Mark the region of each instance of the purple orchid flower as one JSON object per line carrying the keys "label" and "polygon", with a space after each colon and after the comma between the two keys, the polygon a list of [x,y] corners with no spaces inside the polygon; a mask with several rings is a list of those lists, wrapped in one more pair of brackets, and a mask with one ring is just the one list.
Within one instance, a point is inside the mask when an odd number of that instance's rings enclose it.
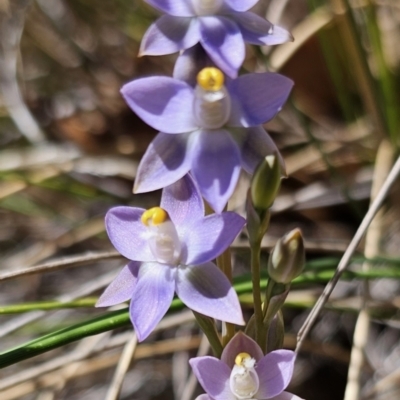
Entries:
{"label": "purple orchid flower", "polygon": [[164,189],[160,206],[147,210],[122,206],[113,208],[106,214],[106,229],[112,243],[123,256],[131,260],[107,288],[95,305],[102,308],[130,300],[130,316],[139,340],[144,340],[152,331],[168,310],[175,291],[186,306],[193,310],[216,319],[240,325],[244,324],[241,309],[237,295],[226,277],[211,261],[222,253],[232,242],[244,226],[245,220],[240,216],[232,212],[211,215],[204,217],[204,206],[200,195],[191,177],[187,176]]}
{"label": "purple orchid flower", "polygon": [[257,0],[146,0],[150,5],[167,14],[161,17],[149,27],[143,38],[140,51],[140,55],[160,55],[171,54],[191,47],[200,43],[215,64],[233,78],[237,76],[237,72],[245,58],[245,42],[257,45],[276,45],[292,40],[291,34],[284,29],[277,26],[253,13],[247,11],[259,1]]}
{"label": "purple orchid flower", "polygon": [[241,167],[251,174],[266,155],[275,153],[279,154],[277,147],[261,125],[273,118],[283,105],[288,97],[293,84],[290,79],[275,73],[246,74],[224,84],[224,76],[220,70],[212,67],[201,70],[197,76],[197,87],[192,87],[187,83],[177,79],[158,76],[138,79],[125,85],[121,91],[125,99],[134,112],[148,124],[160,132],[150,145],[141,161],[135,181],[134,193],[138,193],[156,190],[173,183],[190,171],[198,185],[202,195],[216,212],[221,212],[235,189]]}
{"label": "purple orchid flower", "polygon": [[298,396],[283,391],[288,385],[292,377],[295,358],[295,352],[287,350],[276,350],[264,356],[262,351],[256,342],[240,331],[233,338],[224,349],[220,360],[209,356],[193,358],[189,361],[194,373],[207,394],[200,395],[196,400],[227,400],[254,399],[263,400],[267,399],[280,400],[301,400]]}

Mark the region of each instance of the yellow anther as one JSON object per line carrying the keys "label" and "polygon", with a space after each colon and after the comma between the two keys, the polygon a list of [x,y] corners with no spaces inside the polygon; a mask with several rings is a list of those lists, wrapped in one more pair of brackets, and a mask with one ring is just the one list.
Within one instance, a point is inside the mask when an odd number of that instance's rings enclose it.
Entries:
{"label": "yellow anther", "polygon": [[208,67],[203,69],[198,73],[197,78],[197,82],[200,87],[207,91],[218,91],[223,87],[224,83],[224,76],[222,72],[218,68],[212,67]]}
{"label": "yellow anther", "polygon": [[251,359],[251,357],[248,353],[242,352],[237,355],[235,359],[235,364],[238,366],[243,366],[245,361]]}
{"label": "yellow anther", "polygon": [[169,218],[168,212],[159,207],[154,207],[152,208],[147,210],[142,214],[141,219],[142,223],[147,226],[151,225],[150,224],[154,225],[158,225],[168,220]]}

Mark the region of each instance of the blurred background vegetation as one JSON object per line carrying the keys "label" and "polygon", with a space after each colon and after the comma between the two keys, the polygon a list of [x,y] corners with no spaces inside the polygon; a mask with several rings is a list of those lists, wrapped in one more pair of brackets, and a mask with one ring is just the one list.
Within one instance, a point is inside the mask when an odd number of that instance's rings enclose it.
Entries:
{"label": "blurred background vegetation", "polygon": [[[114,399],[112,389],[118,387],[113,378],[121,354],[134,354],[119,399],[193,399],[201,390],[190,377],[187,359],[207,351],[191,314],[183,311],[168,315],[162,328],[143,344],[134,347],[131,327],[124,311],[111,314],[92,308],[97,297],[125,263],[111,247],[104,230],[103,217],[111,206],[126,204],[147,207],[157,204],[159,192],[132,196],[132,184],[140,158],[156,133],[129,110],[118,92],[123,83],[142,75],[171,75],[176,56],[136,58],[142,35],[159,14],[142,0],[0,0],[0,350],[0,366],[9,366],[0,371],[0,399]],[[400,142],[400,2],[396,0],[260,0],[253,11],[292,31],[296,42],[262,49],[248,47],[243,71],[277,71],[296,81],[289,104],[266,127],[286,158],[288,176],[274,205],[271,226],[264,242],[264,257],[279,237],[294,227],[300,227],[305,235],[308,262],[305,274],[294,284],[285,309],[286,334],[285,347],[294,348],[296,334],[333,271],[394,161]],[[399,184],[391,192],[342,281],[336,289],[301,351],[290,390],[309,400],[340,400],[373,399],[394,400],[400,398],[399,290],[400,266]],[[250,316],[248,246],[245,233],[234,243],[235,273],[243,286],[241,301]],[[248,177],[243,175],[229,208],[243,214]],[[354,380],[347,378],[352,350],[354,355],[359,342],[364,363],[351,362]],[[56,330],[73,326],[74,330],[55,335]],[[38,338],[39,342],[23,346],[25,342]],[[38,271],[25,270],[38,265]]]}

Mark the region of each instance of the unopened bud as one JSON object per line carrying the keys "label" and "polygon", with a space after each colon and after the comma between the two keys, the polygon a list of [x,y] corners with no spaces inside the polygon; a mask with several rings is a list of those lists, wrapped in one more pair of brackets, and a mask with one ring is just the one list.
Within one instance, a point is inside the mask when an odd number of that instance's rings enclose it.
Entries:
{"label": "unopened bud", "polygon": [[289,283],[298,276],[300,275],[304,267],[305,261],[305,253],[302,235],[300,229],[296,228],[288,233],[280,239],[279,239],[270,255],[268,263],[268,275],[276,282],[285,284]]}
{"label": "unopened bud", "polygon": [[280,187],[281,181],[281,169],[279,160],[276,154],[272,154],[265,157],[255,170],[251,184],[251,196],[255,209],[262,210],[270,209],[276,197]]}

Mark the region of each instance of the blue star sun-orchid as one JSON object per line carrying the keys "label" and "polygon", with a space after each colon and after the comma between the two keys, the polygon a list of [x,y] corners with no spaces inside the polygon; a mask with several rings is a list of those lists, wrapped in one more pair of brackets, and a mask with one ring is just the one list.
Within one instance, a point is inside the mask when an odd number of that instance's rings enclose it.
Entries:
{"label": "blue star sun-orchid", "polygon": [[263,352],[256,342],[241,332],[238,332],[224,349],[220,360],[211,356],[207,356],[194,358],[189,361],[194,373],[207,394],[200,395],[196,400],[249,400],[253,399],[264,400],[302,400],[297,396],[284,391],[292,377],[295,358],[295,352],[287,350],[279,350],[273,351],[264,356]]}
{"label": "blue star sun-orchid", "polygon": [[250,174],[267,154],[279,153],[277,147],[261,125],[274,117],[284,104],[294,83],[289,79],[276,73],[247,74],[225,82],[224,75],[219,69],[212,67],[201,69],[197,76],[197,85],[193,87],[181,80],[160,76],[137,79],[125,85],[121,91],[125,99],[134,112],[148,124],[160,132],[150,145],[141,161],[135,181],[134,193],[157,190],[175,182],[190,171],[199,187],[201,194],[216,212],[221,212],[235,189],[241,167]]}
{"label": "blue star sun-orchid", "polygon": [[142,55],[163,55],[185,50],[200,43],[215,64],[231,77],[237,77],[237,72],[245,59],[245,42],[257,45],[276,45],[292,40],[290,33],[253,13],[247,11],[259,1],[257,0],[146,0],[150,5],[167,14],[162,16],[154,23],[150,27],[143,37],[140,53]]}
{"label": "blue star sun-orchid", "polygon": [[193,310],[216,319],[240,325],[244,324],[241,310],[237,295],[226,277],[211,260],[220,255],[232,242],[244,226],[245,220],[240,216],[232,212],[204,216],[204,206],[200,195],[191,177],[187,176],[164,189],[160,206],[148,210],[124,206],[112,208],[106,215],[106,229],[112,243],[121,254],[131,260],[104,292],[97,303],[98,307],[110,306],[130,300],[130,316],[139,340],[145,340],[168,310],[175,292],[185,305]]}

